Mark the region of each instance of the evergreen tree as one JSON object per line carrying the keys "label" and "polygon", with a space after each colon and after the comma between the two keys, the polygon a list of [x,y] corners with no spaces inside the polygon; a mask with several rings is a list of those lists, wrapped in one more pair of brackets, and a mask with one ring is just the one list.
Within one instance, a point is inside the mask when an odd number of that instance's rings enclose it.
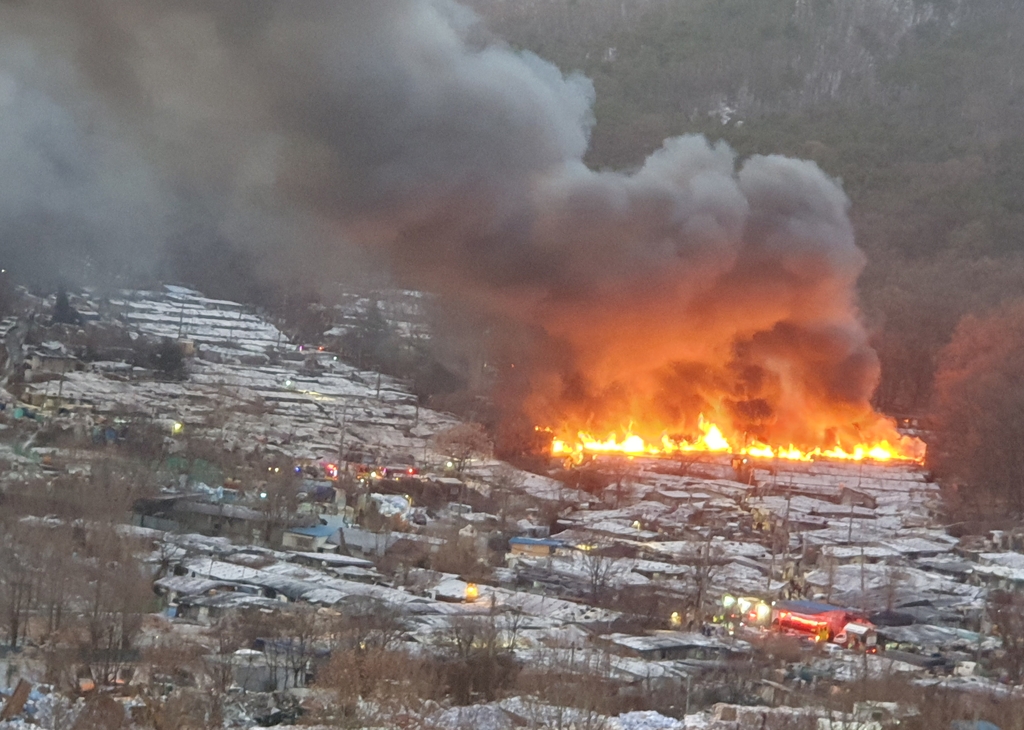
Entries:
{"label": "evergreen tree", "polygon": [[51,324],[69,324],[76,325],[81,324],[81,317],[79,313],[70,303],[66,291],[62,289],[58,292],[51,319]]}

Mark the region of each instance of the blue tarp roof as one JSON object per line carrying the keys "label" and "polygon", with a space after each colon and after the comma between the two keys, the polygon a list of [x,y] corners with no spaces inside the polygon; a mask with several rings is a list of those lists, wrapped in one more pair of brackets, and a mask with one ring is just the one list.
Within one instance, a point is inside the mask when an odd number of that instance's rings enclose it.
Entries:
{"label": "blue tarp roof", "polygon": [[312,537],[329,537],[336,533],[340,529],[336,526],[322,525],[311,527],[305,527],[289,528],[286,532]]}
{"label": "blue tarp roof", "polygon": [[560,547],[564,547],[565,543],[555,540],[544,538],[520,537],[514,537],[509,540],[510,545],[514,544],[525,545],[545,546],[555,548]]}

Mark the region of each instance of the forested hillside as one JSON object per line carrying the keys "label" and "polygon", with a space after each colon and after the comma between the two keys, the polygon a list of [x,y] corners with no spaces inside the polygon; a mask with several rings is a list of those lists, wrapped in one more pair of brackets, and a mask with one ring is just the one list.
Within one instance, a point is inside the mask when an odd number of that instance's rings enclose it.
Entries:
{"label": "forested hillside", "polygon": [[980,2],[892,0],[470,0],[491,33],[593,79],[597,91],[596,122],[588,161],[594,166],[622,168],[636,165],[667,136],[697,132],[728,141],[740,154],[781,153],[815,159],[828,173],[841,179],[851,199],[859,241],[870,261],[861,281],[862,305],[883,360],[883,382],[877,394],[878,406],[893,413],[925,413],[938,354],[965,312],[982,312],[1024,291],[1024,1],[1004,0]]}

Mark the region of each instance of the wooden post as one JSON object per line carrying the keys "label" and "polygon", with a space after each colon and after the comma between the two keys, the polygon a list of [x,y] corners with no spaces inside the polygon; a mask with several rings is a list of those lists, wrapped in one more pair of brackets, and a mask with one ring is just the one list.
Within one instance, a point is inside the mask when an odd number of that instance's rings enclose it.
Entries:
{"label": "wooden post", "polygon": [[24,679],[20,679],[14,691],[0,712],[0,720],[9,720],[21,713],[29,697],[31,689],[31,684]]}

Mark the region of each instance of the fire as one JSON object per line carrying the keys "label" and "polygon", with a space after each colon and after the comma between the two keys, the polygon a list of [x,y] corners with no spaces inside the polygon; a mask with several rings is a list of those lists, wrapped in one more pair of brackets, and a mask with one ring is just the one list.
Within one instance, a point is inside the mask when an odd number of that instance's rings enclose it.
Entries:
{"label": "fire", "polygon": [[621,433],[611,433],[603,439],[583,430],[553,435],[551,449],[553,455],[580,461],[585,455],[600,454],[615,454],[629,456],[675,456],[688,453],[731,454],[763,459],[778,459],[807,462],[822,459],[851,461],[902,462],[922,462],[926,446],[919,439],[900,435],[893,426],[891,437],[845,447],[839,444],[802,448],[792,445],[771,445],[755,440],[744,443],[727,438],[720,427],[702,416],[698,420],[699,433],[689,440],[664,433],[658,441],[649,441],[634,433],[631,425]]}

